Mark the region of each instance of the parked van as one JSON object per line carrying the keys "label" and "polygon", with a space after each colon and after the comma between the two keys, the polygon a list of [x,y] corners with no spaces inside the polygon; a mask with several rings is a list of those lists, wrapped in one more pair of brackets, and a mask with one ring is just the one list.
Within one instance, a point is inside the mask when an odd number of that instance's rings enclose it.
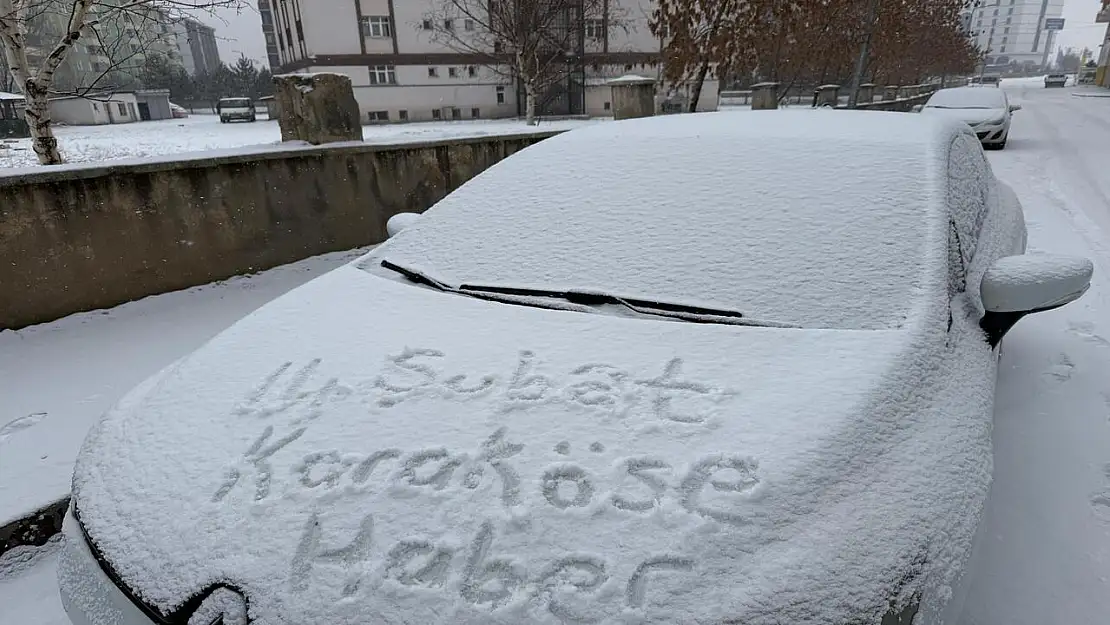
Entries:
{"label": "parked van", "polygon": [[240,97],[220,99],[217,105],[217,112],[220,117],[221,123],[226,123],[237,120],[251,122],[256,122],[256,109],[254,103],[250,98]]}

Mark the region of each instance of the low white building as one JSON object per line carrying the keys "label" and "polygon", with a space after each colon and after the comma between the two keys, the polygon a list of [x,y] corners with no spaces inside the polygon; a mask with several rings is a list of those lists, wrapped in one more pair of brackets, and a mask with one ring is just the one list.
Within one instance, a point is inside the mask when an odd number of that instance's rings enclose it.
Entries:
{"label": "low white building", "polygon": [[[448,25],[431,23],[430,14],[439,3],[435,0],[259,0],[264,32],[271,46],[269,52],[274,73],[307,72],[333,72],[350,76],[363,118],[369,123],[511,117],[524,114],[524,97],[519,85],[506,76],[506,67],[490,67],[488,54],[464,54],[434,37]],[[647,21],[653,7],[653,0],[608,0],[606,16],[581,21],[582,51],[576,70],[552,90],[559,96],[545,104],[542,114],[607,116],[611,105],[607,80],[631,73],[657,78],[661,75],[661,43],[650,31]],[[717,109],[717,82],[710,79],[704,87],[699,110]],[[476,26],[468,20],[452,20],[450,27],[466,30]]]}
{"label": "low white building", "polygon": [[50,113],[54,122],[72,125],[94,125],[130,123],[139,121],[138,102],[134,93],[120,93],[102,96],[79,97],[75,96],[55,98],[50,100]]}

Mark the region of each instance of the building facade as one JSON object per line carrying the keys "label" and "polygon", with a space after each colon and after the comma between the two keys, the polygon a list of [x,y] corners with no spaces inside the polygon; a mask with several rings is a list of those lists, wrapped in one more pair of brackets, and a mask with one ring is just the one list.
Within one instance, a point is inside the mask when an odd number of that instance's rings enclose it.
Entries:
{"label": "building facade", "polygon": [[178,19],[172,20],[172,28],[182,64],[189,75],[193,76],[215,72],[221,63],[214,28],[193,19]]}
{"label": "building facade", "polygon": [[[432,0],[261,0],[271,14],[269,21],[263,16],[263,32],[276,43],[271,62],[275,73],[302,72],[333,72],[350,76],[363,117],[370,122],[415,121],[511,117],[523,114],[524,102],[523,87],[513,80],[506,66],[490,66],[491,53],[464,53],[435,38],[445,28],[475,29],[468,19],[459,24],[435,24],[431,15],[440,2]],[[544,96],[540,113],[560,115],[604,115],[610,108],[606,80],[631,73],[658,79],[661,74],[659,41],[647,28],[652,0],[608,0],[602,16],[578,20],[571,27],[579,30],[577,50],[569,51],[565,76]],[[709,81],[703,92],[702,109],[717,108],[717,82]]]}
{"label": "building facade", "polygon": [[1053,60],[1052,51],[1056,33],[1045,29],[1045,18],[1061,18],[1065,0],[982,0],[979,5],[971,10],[968,22],[974,41],[980,49],[986,53],[988,66],[1006,66],[1010,65],[1043,67]]}
{"label": "building facade", "polygon": [[1108,25],[1104,35],[1103,42],[1099,49],[1097,60],[1097,67],[1095,77],[1096,84],[1103,87],[1110,87],[1110,0],[1102,0],[1100,9],[1096,16],[1096,23],[1104,23]]}
{"label": "building facade", "polygon": [[272,71],[276,71],[282,64],[278,48],[273,9],[270,0],[259,0],[257,5],[261,19],[262,28],[265,42],[268,63]]}

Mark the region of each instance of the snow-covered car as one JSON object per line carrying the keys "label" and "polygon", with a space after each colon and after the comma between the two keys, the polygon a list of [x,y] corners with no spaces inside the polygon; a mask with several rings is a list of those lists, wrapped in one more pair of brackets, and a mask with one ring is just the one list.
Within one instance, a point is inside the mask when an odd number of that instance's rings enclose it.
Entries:
{"label": "snow-covered car", "polygon": [[226,123],[238,120],[238,121],[255,122],[257,118],[256,106],[250,98],[240,97],[220,99],[217,104],[217,112],[220,117],[221,123]]}
{"label": "snow-covered car", "polygon": [[185,118],[189,117],[188,111],[183,107],[174,103],[170,103],[170,108],[172,117],[176,119]]}
{"label": "snow-covered car", "polygon": [[1067,74],[1061,73],[1047,74],[1044,79],[1045,88],[1060,87],[1065,87],[1067,82],[1068,77]]}
{"label": "snow-covered car", "polygon": [[923,105],[919,105],[914,109],[925,115],[933,115],[964,122],[971,126],[984,147],[1000,149],[1006,148],[1013,112],[1022,109],[1020,104],[1010,104],[1005,89],[988,89],[973,87],[957,87],[937,90]]}
{"label": "snow-covered car", "polygon": [[76,466],[58,578],[64,607],[78,625],[415,623],[426,624],[626,623],[869,624],[940,618],[970,549],[991,479],[991,423],[999,340],[1024,315],[1065,305],[1086,292],[1093,268],[1087,259],[1026,252],[1022,207],[1012,191],[995,179],[976,138],[964,123],[905,113],[778,111],[664,116],[592,125],[542,141],[487,169],[418,217],[404,213],[387,221],[390,239],[366,255],[269,303],[133,390],[89,432]]}

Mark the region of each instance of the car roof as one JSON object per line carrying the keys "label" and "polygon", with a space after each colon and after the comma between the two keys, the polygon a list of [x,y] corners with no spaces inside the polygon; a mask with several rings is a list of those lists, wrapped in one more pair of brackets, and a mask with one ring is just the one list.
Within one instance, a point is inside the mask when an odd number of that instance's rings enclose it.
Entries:
{"label": "car roof", "polygon": [[552,289],[593,289],[620,296],[741,311],[760,319],[814,327],[867,329],[899,327],[918,289],[926,237],[943,236],[943,228],[929,228],[946,218],[944,162],[949,145],[962,125],[901,112],[805,111],[728,112],[654,117],[618,122],[604,122],[547,139],[495,165],[431,208],[428,218],[398,234],[374,255],[405,266],[420,267],[445,282]]}

